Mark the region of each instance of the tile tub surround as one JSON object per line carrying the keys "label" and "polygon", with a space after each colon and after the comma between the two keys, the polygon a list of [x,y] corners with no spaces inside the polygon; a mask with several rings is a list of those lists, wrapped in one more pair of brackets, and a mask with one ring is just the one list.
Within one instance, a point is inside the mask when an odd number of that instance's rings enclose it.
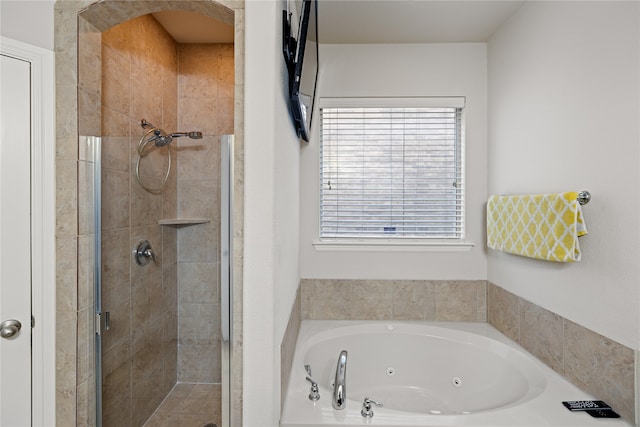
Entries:
{"label": "tile tub surround", "polygon": [[302,279],[300,286],[302,319],[321,320],[414,320],[437,321],[463,321],[486,322],[486,281],[482,280],[451,281],[429,280],[346,280]]}
{"label": "tile tub surround", "polygon": [[281,360],[281,406],[284,405],[300,323],[303,319],[326,320],[425,320],[486,322],[486,281],[429,281],[425,280],[399,281],[302,279],[300,283],[280,348]]}
{"label": "tile tub surround", "polygon": [[489,282],[481,281],[389,281],[302,279],[281,347],[282,387],[285,394],[295,343],[301,319],[330,320],[355,320],[366,319],[486,321],[581,389],[608,402],[626,419],[635,421],[634,362],[635,351],[527,301]]}
{"label": "tile tub surround", "polygon": [[281,401],[281,411],[283,409],[289,381],[295,348],[301,323],[301,308],[300,285],[297,290],[295,300],[280,348],[281,360]]}
{"label": "tile tub surround", "polygon": [[607,402],[625,419],[633,423],[635,419],[634,350],[605,337],[515,295],[492,283],[488,283],[488,320],[493,326],[581,389]]}

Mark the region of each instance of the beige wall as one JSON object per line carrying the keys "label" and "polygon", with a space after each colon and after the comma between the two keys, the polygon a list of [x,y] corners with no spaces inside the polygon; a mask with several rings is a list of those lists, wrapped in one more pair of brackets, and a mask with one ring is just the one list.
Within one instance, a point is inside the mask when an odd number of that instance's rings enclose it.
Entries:
{"label": "beige wall", "polygon": [[183,138],[179,140],[178,183],[178,216],[182,218],[206,218],[211,222],[178,228],[179,327],[178,380],[184,382],[220,383],[221,379],[220,350],[220,294],[219,290],[220,192],[220,135],[233,133],[234,79],[233,44],[204,44],[190,45],[180,44],[178,48],[178,127],[180,131],[201,131],[204,139],[194,140]]}
{"label": "beige wall", "polygon": [[[105,426],[138,426],[142,424],[176,383],[177,346],[177,237],[175,228],[158,226],[158,221],[166,216],[175,216],[177,203],[175,163],[165,189],[156,193],[148,192],[139,185],[133,174],[137,157],[136,147],[141,136],[146,132],[139,124],[143,118],[168,132],[175,131],[177,119],[177,45],[151,15],[145,15],[116,26],[102,33],[102,247],[102,310],[110,312],[111,329],[102,333],[103,381],[103,421]],[[165,148],[160,148],[143,158],[139,168],[141,181],[151,188],[160,187],[167,165]],[[143,238],[151,243],[158,261],[140,267],[131,256],[132,249]]]}

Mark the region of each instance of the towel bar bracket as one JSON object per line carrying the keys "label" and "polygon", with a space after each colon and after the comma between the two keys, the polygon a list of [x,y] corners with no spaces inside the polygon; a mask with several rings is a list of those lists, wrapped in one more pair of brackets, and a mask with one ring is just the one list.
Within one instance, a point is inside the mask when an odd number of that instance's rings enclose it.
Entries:
{"label": "towel bar bracket", "polygon": [[590,194],[588,191],[583,191],[579,192],[577,199],[580,205],[584,205],[588,203],[591,199],[591,195]]}

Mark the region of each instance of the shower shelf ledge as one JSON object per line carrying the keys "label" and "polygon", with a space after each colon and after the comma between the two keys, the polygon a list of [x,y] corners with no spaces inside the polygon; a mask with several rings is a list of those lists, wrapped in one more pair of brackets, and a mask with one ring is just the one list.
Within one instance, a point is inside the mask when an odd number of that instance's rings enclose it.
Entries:
{"label": "shower shelf ledge", "polygon": [[205,218],[171,218],[159,220],[159,225],[170,226],[185,226],[202,224],[209,223],[211,219]]}

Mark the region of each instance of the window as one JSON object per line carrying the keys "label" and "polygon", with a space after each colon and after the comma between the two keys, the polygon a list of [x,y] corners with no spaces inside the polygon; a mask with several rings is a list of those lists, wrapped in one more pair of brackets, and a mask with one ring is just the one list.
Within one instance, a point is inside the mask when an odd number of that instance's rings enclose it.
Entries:
{"label": "window", "polygon": [[464,160],[462,114],[463,98],[423,99],[366,100],[358,99],[321,100],[320,239],[451,239],[461,241],[464,237]]}

